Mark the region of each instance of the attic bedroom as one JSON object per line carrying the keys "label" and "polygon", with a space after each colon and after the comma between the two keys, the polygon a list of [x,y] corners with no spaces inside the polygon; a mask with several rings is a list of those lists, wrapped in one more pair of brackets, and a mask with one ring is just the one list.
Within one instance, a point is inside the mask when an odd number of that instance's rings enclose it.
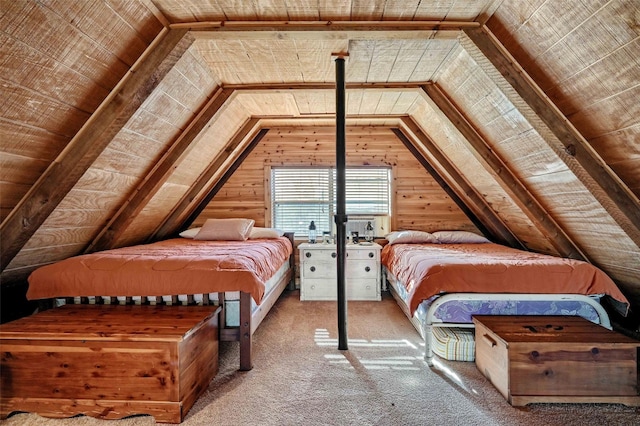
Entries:
{"label": "attic bedroom", "polygon": [[[220,0],[0,0],[0,109],[1,324],[7,325],[81,301],[101,310],[124,301],[152,309],[180,304],[219,306],[220,341],[240,341],[240,370],[252,369],[251,337],[271,308],[278,310],[280,291],[304,298],[305,259],[320,253],[325,237],[335,243],[336,190],[342,178],[336,163],[337,121],[343,108],[348,230],[358,229],[363,240],[367,221],[374,227],[361,251],[374,260],[375,286],[371,300],[401,298],[414,291],[394,276],[385,263],[399,231],[442,245],[456,241],[437,240],[438,231],[448,231],[522,253],[528,259],[551,259],[594,280],[588,295],[600,294],[594,308],[618,335],[640,342],[640,3],[634,0],[394,0],[248,1]],[[191,247],[214,230],[248,241],[265,239],[288,247],[268,274],[279,294],[254,281],[220,276],[213,290],[188,274],[189,285],[177,292],[139,294],[131,271],[119,289],[109,288],[111,279],[70,279],[70,263],[84,255],[128,252],[153,243],[158,257],[167,257],[167,240]],[[537,271],[499,292],[521,293],[519,281],[531,281],[532,293],[572,293]],[[48,281],[36,290],[29,277],[48,275],[54,266],[76,287],[62,292]],[[413,319],[414,312],[398,300],[398,310],[429,347],[431,327]],[[340,98],[336,61],[344,61],[344,102]],[[316,225],[316,247],[307,247],[310,221]],[[350,251],[336,247],[339,262]],[[480,257],[478,244],[474,244],[470,257]],[[106,260],[88,269],[106,270]],[[185,402],[189,407],[197,400],[190,393]],[[242,293],[231,302],[225,292]],[[247,330],[242,330],[245,315],[251,316]],[[198,228],[188,239],[179,234]],[[85,293],[89,280],[97,287]],[[214,312],[203,310],[208,322]]]}

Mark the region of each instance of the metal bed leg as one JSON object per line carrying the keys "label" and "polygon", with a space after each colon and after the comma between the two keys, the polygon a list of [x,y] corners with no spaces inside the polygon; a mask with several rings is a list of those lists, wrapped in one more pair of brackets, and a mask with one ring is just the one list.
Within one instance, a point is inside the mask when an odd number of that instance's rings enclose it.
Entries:
{"label": "metal bed leg", "polygon": [[425,344],[425,350],[424,359],[428,366],[431,367],[433,366],[433,357],[432,342],[433,336],[432,332],[434,327],[430,324],[425,323],[423,327],[424,340]]}

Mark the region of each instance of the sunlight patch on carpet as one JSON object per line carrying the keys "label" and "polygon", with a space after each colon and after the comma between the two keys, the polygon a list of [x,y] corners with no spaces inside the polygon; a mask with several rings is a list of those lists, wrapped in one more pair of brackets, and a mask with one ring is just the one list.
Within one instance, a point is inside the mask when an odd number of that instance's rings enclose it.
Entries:
{"label": "sunlight patch on carpet", "polygon": [[[414,356],[400,355],[395,356],[367,357],[357,357],[358,367],[370,370],[420,370],[423,362],[421,355]],[[359,339],[351,338],[348,343],[350,348],[364,348],[381,349],[396,348],[399,350],[408,350],[412,352],[419,351],[419,347],[406,339]],[[338,339],[332,338],[328,330],[324,329],[316,329],[314,339],[317,346],[324,347],[337,347],[338,343]],[[323,355],[330,365],[337,365],[346,366],[353,370],[353,356],[348,357],[343,353],[331,353]]]}

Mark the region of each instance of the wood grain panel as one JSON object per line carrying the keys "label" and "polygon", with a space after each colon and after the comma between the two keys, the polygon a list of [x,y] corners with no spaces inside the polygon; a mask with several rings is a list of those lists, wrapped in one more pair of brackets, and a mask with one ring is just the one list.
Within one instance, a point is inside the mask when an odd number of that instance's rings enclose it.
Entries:
{"label": "wood grain panel", "polygon": [[189,188],[188,186],[169,182],[165,182],[160,189],[158,189],[153,198],[145,205],[143,210],[137,215],[128,228],[128,232],[123,233],[111,246],[117,247],[126,246],[140,243],[145,241],[148,236],[152,234],[155,229],[162,219],[170,213],[174,205],[178,203],[184,194]]}
{"label": "wood grain panel", "polygon": [[[634,144],[625,143],[622,147],[625,130],[639,123],[637,82],[640,77],[640,64],[637,59],[640,42],[637,29],[630,23],[636,22],[640,8],[635,2],[621,1],[614,2],[582,4],[576,8],[572,2],[546,2],[537,9],[527,4],[523,16],[513,12],[515,5],[505,1],[498,10],[489,27],[495,30],[505,46],[563,113],[598,152],[607,163],[612,164],[608,154],[633,156]],[[614,170],[636,196],[640,195],[638,180],[630,168],[637,168],[637,163],[614,166]],[[602,150],[602,145],[594,140],[605,136],[612,141],[617,138],[620,148],[613,150]],[[526,17],[521,22],[516,16]]]}
{"label": "wood grain panel", "polygon": [[49,161],[57,156],[67,143],[68,138],[63,135],[54,134],[44,129],[25,127],[19,123],[10,121],[0,118],[0,140],[2,140],[2,152],[19,155],[30,158],[39,159]]}
{"label": "wood grain panel", "polygon": [[[429,99],[422,99],[417,104],[413,115],[414,119],[433,140],[443,153],[454,164],[465,164],[460,169],[461,174],[470,182],[472,182],[479,194],[484,197],[487,203],[517,237],[531,249],[544,253],[558,255],[557,251],[550,242],[540,231],[514,201],[514,197],[504,188],[496,184],[496,176],[484,168],[466,145],[462,136],[438,110]],[[442,74],[442,78],[454,85],[460,83],[461,74],[455,71],[463,68],[453,67]]]}
{"label": "wood grain panel", "polygon": [[[276,0],[263,0],[252,2],[227,1],[223,2],[184,1],[176,4],[173,0],[153,0],[159,10],[172,22],[215,21],[235,20],[242,21],[261,19],[275,21],[338,21],[342,20],[369,21],[385,20],[389,21],[428,20],[442,20],[446,19],[472,21],[488,9],[492,2],[488,1],[462,2],[454,0],[423,1],[413,0],[324,0],[320,2],[313,0],[298,0],[294,1]],[[487,13],[491,13],[494,8],[490,8]]]}
{"label": "wood grain panel", "polygon": [[17,86],[0,77],[4,101],[0,106],[0,113],[5,120],[20,123],[22,126],[40,128],[52,133],[70,138],[75,134],[89,117],[89,113],[80,110],[72,106],[51,98],[29,87]]}
{"label": "wood grain panel", "polygon": [[[553,139],[546,141],[543,136],[549,137],[548,130],[538,125],[534,130],[523,115],[528,114],[526,106],[520,105],[518,111],[511,102],[516,98],[501,83],[491,79],[490,70],[485,66],[481,67],[485,73],[472,71],[479,66],[469,58],[459,57],[441,77],[443,83],[465,111],[473,112],[471,119],[492,144],[492,149],[503,159],[510,169],[517,171],[517,177],[561,227],[567,235],[589,254],[589,259],[597,264],[612,263],[612,254],[593,232],[583,232],[587,229],[602,229],[603,235],[608,235],[623,247],[625,264],[638,256],[634,242],[614,219],[611,212],[606,210],[606,198],[597,198],[585,187],[592,182],[585,178],[583,169],[572,163],[573,158],[563,158],[563,150],[553,149]],[[481,102],[484,97],[495,92],[495,85],[500,86],[507,96],[491,98],[492,102],[488,104]],[[617,267],[606,270],[614,279],[620,277],[624,268]],[[596,165],[589,166],[583,156],[580,164],[591,172]],[[589,212],[589,218],[582,216],[586,208]],[[620,111],[621,120],[628,118]],[[525,101],[535,104],[531,98]],[[476,108],[481,103],[485,108]],[[612,186],[609,192],[615,192]]]}
{"label": "wood grain panel", "polygon": [[[55,1],[46,3],[22,2],[10,2],[3,10],[1,35],[6,40],[11,40],[12,54],[2,57],[6,69],[16,68],[10,62],[23,52],[27,54],[24,78],[3,84],[8,101],[2,104],[10,110],[2,116],[16,123],[16,127],[38,129],[41,135],[53,135],[52,141],[66,142],[77,136],[80,129],[147,47],[147,43],[104,1],[92,8],[86,3],[77,3],[69,7]],[[100,141],[110,132],[103,128],[98,135],[94,134],[91,144],[77,144],[80,148],[75,151],[67,169],[62,160],[50,164],[46,172],[38,174],[39,184],[31,188],[31,201],[21,200],[6,218],[12,220],[21,215],[30,217],[22,221],[23,227],[20,235],[16,235],[14,226],[3,226],[7,250],[3,251],[3,270],[15,255],[69,189],[88,167],[92,160],[81,155],[89,153],[97,155],[103,146]],[[123,85],[119,94],[121,104],[132,93]],[[48,154],[37,154],[50,162],[61,150],[55,150]],[[144,64],[136,70],[144,77]],[[22,165],[28,169],[29,159]],[[54,182],[55,189],[46,187]],[[146,18],[156,19],[147,13]],[[37,206],[32,210],[30,202]],[[14,230],[7,233],[7,227]],[[129,81],[139,79],[134,76]],[[56,174],[62,173],[59,180]]]}
{"label": "wood grain panel", "polygon": [[108,51],[113,53],[126,65],[131,66],[147,47],[148,43],[141,39],[136,31],[116,13],[114,9],[104,2],[77,2],[70,6],[66,0],[52,0],[46,6],[67,22],[73,22],[79,31]]}
{"label": "wood grain panel", "polygon": [[76,255],[81,252],[85,245],[85,242],[78,244],[59,245],[52,247],[36,248],[32,249],[22,250],[19,256],[16,256],[3,272],[2,277],[10,276],[14,279],[18,279],[23,281],[27,278],[29,273],[39,266],[51,263],[51,258],[62,259]]}
{"label": "wood grain panel", "polygon": [[[114,53],[103,48],[74,25],[65,20],[54,11],[38,3],[24,2],[8,2],[6,12],[3,16],[3,31],[46,55],[59,59],[61,63],[73,69],[81,70],[82,74],[108,88],[114,87],[127,70],[127,64],[120,60]],[[73,50],[67,47],[73,45]]]}
{"label": "wood grain panel", "polygon": [[0,61],[0,69],[4,77],[13,84],[30,89],[56,100],[64,105],[73,105],[85,112],[91,112],[97,108],[101,100],[108,96],[108,91],[77,71],[50,57],[46,56],[32,47],[3,33],[0,33],[0,41],[7,53]]}
{"label": "wood grain panel", "polygon": [[[211,76],[206,83],[202,67],[193,54],[185,54],[167,74],[167,78],[163,79],[148,100],[98,157],[59,206],[66,213],[55,217],[56,227],[62,226],[62,221],[68,219],[69,241],[56,241],[61,245],[76,245],[82,243],[71,235],[80,226],[84,227],[85,246],[89,244],[98,233],[101,227],[133,192],[140,179],[148,173],[162,155],[171,139],[194,114],[202,100],[207,98],[202,92],[213,86]],[[57,238],[57,230],[51,228],[50,223],[46,221],[29,243],[30,248],[39,241]],[[80,222],[71,212],[78,212],[79,217],[90,217],[94,220],[90,223]],[[40,262],[59,260],[53,257],[44,257]],[[185,91],[186,97],[177,96],[181,89]],[[94,213],[99,210],[103,213],[101,218]],[[58,252],[52,251],[50,256],[55,256]],[[92,214],[83,214],[88,209]]]}
{"label": "wood grain panel", "polygon": [[129,26],[136,30],[140,38],[150,44],[164,26],[154,12],[156,10],[155,6],[150,8],[146,2],[123,2],[119,0],[104,0],[121,18],[127,22]]}
{"label": "wood grain panel", "polygon": [[[264,165],[330,166],[335,163],[335,127],[308,127],[296,126],[295,129],[272,128],[247,158],[194,223],[203,223],[206,217],[248,217],[265,224],[264,213],[266,209],[264,198]],[[450,228],[471,230],[475,228],[417,161],[406,149],[391,130],[372,126],[348,126],[347,131],[347,166],[373,165],[382,166],[400,165],[403,174],[402,185],[394,195],[397,208],[395,220],[405,228],[426,229],[434,230],[443,226]],[[378,141],[371,145],[364,142],[370,134]],[[433,205],[424,208],[433,199]]]}

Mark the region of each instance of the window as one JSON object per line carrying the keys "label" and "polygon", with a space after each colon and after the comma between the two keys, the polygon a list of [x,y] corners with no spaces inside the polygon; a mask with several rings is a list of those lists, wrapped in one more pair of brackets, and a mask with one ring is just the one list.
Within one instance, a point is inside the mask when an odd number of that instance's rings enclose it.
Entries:
{"label": "window", "polygon": [[[299,237],[307,235],[309,224],[313,219],[319,236],[324,231],[332,231],[336,206],[336,171],[332,168],[310,168],[272,168],[272,201],[273,223],[276,228],[294,232]],[[357,168],[347,168],[345,176],[346,211],[347,215],[390,215],[390,168],[360,167]]]}

